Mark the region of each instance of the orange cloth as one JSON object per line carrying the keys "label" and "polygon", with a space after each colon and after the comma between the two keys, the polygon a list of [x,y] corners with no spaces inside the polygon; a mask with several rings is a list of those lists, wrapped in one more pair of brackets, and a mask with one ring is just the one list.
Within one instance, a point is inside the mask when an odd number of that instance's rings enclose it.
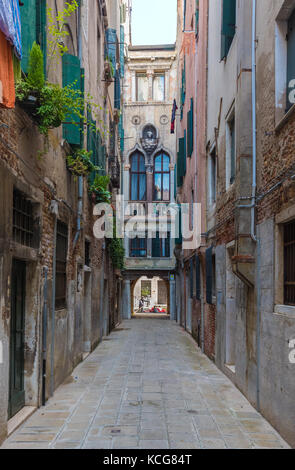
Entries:
{"label": "orange cloth", "polygon": [[0,104],[7,108],[15,108],[15,90],[14,75],[12,55],[12,47],[5,38],[4,34],[0,30]]}

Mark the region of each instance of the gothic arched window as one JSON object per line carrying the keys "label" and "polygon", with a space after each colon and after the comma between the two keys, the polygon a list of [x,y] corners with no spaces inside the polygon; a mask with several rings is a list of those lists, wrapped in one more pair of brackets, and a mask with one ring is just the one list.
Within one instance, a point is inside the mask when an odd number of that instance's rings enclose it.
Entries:
{"label": "gothic arched window", "polygon": [[141,153],[137,152],[131,156],[130,162],[131,166],[130,173],[130,200],[135,201],[142,201],[146,200],[146,172],[145,161],[144,157]]}
{"label": "gothic arched window", "polygon": [[154,192],[153,201],[170,201],[170,160],[169,156],[165,153],[160,153],[155,157],[154,164]]}

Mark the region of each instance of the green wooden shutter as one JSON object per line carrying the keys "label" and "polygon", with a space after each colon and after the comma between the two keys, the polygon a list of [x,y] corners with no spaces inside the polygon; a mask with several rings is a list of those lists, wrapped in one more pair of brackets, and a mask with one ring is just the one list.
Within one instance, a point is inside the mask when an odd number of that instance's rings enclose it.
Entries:
{"label": "green wooden shutter", "polygon": [[290,101],[290,93],[294,90],[294,86],[290,88],[290,82],[295,79],[295,10],[289,19],[288,23],[287,46],[287,111],[293,106],[294,102]]}
{"label": "green wooden shutter", "polygon": [[[74,90],[81,90],[81,74],[80,61],[79,57],[72,55],[68,54],[63,54],[62,60],[63,86],[72,85]],[[80,145],[81,142],[80,127],[81,124],[79,115],[72,113],[67,115],[66,120],[67,121],[63,126],[63,138],[66,139],[69,144],[74,145]]]}
{"label": "green wooden shutter", "polygon": [[195,21],[195,31],[197,35],[199,31],[199,0],[196,0],[196,4]]}
{"label": "green wooden shutter", "polygon": [[211,247],[206,250],[206,300],[208,304],[212,304],[212,292],[213,272],[213,247]]}
{"label": "green wooden shutter", "polygon": [[28,73],[28,68],[30,52],[34,41],[36,41],[36,28],[37,24],[36,9],[36,0],[26,0],[23,6],[20,7],[21,17],[22,41],[22,57],[21,66],[24,73]]}
{"label": "green wooden shutter", "polygon": [[195,263],[196,267],[196,296],[197,300],[201,300],[201,272],[200,267],[201,269],[200,260],[200,259],[198,255],[196,255]]}
{"label": "green wooden shutter", "polygon": [[174,196],[175,200],[177,196],[177,189],[178,185],[177,178],[177,164],[175,164],[174,169]]}
{"label": "green wooden shutter", "polygon": [[40,46],[43,53],[44,61],[44,73],[46,78],[47,53],[47,21],[46,0],[37,0],[36,9],[37,14],[36,23],[36,34],[37,42]]}
{"label": "green wooden shutter", "polygon": [[124,26],[121,25],[120,28],[120,74],[122,79],[124,77],[125,61],[124,54],[125,50],[124,43],[125,39]]}
{"label": "green wooden shutter", "polygon": [[222,19],[221,43],[221,60],[225,58],[227,55],[234,37],[236,28],[236,0],[223,0]]}

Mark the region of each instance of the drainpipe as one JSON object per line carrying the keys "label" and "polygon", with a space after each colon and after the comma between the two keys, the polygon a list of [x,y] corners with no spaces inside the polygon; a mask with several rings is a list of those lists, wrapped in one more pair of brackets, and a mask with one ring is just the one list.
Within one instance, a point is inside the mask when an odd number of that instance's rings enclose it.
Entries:
{"label": "drainpipe", "polygon": [[73,245],[73,251],[75,248],[77,243],[80,236],[81,230],[81,222],[83,206],[83,177],[79,175],[78,184],[78,207],[77,226],[77,231],[74,238]]}
{"label": "drainpipe", "polygon": [[252,145],[253,149],[252,170],[252,196],[251,219],[251,237],[256,243],[257,239],[255,233],[255,213],[256,191],[257,184],[256,177],[257,155],[257,130],[256,107],[256,0],[252,0]]}
{"label": "drainpipe", "polygon": [[255,217],[256,195],[257,180],[256,179],[257,153],[257,130],[256,107],[256,0],[252,0],[252,123],[253,145],[252,192],[251,223],[251,237],[257,244],[257,283],[256,287],[257,291],[257,313],[256,336],[257,376],[257,382],[256,386],[257,394],[257,410],[260,411],[260,344],[261,336],[260,332],[261,326],[261,281],[260,277],[261,275],[260,271],[261,259],[261,241],[257,237],[255,233]]}
{"label": "drainpipe", "polygon": [[42,337],[42,406],[45,406],[46,400],[46,368],[47,346],[47,309],[48,305],[47,292],[48,267],[44,267],[44,289],[43,314]]}
{"label": "drainpipe", "polygon": [[100,300],[99,304],[100,318],[100,338],[102,341],[104,329],[104,324],[103,305],[104,307],[103,298],[104,294],[108,294],[103,292],[104,290],[104,272],[105,256],[106,244],[104,239],[102,247],[102,259],[101,264],[102,268],[101,270],[100,289]]}
{"label": "drainpipe", "polygon": [[55,306],[56,284],[56,246],[57,224],[57,219],[58,207],[56,201],[52,201],[51,210],[54,214],[54,226],[53,245],[53,249],[52,272],[52,307],[51,330],[51,364],[50,387],[50,395],[53,396],[54,390],[54,361],[55,339]]}

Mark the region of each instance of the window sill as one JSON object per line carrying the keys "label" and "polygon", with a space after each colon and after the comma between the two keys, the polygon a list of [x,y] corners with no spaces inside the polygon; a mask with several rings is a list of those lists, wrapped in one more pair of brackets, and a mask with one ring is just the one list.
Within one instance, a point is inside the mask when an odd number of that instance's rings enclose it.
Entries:
{"label": "window sill", "polygon": [[289,110],[283,117],[276,126],[275,128],[275,132],[277,133],[281,132],[280,131],[293,115],[295,112],[295,104],[293,104],[293,105]]}
{"label": "window sill", "polygon": [[275,314],[279,314],[279,315],[295,317],[295,306],[283,305],[276,305],[274,311]]}

